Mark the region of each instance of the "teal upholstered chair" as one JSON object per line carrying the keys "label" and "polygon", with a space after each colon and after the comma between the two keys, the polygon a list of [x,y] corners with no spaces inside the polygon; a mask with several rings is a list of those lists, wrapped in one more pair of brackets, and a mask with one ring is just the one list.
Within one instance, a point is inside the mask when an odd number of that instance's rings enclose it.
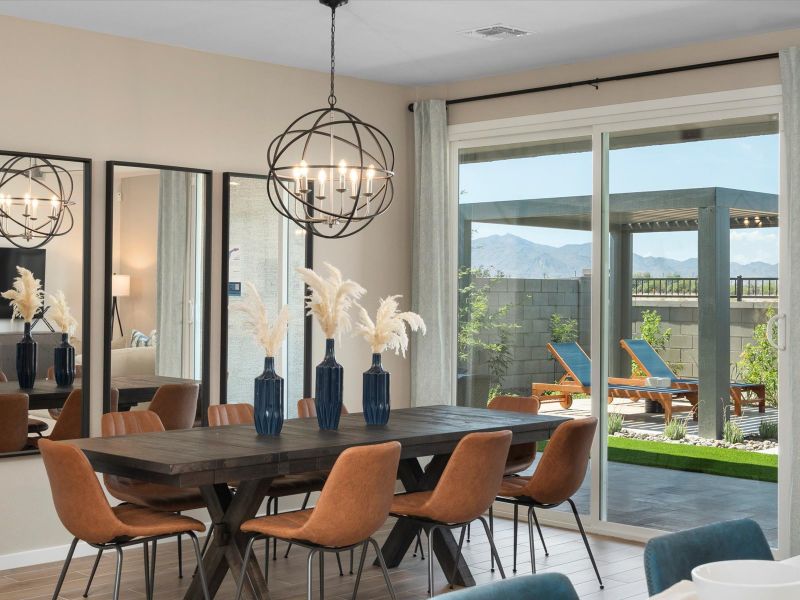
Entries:
{"label": "teal upholstered chair", "polygon": [[644,556],[645,571],[649,594],[654,595],[661,592],[682,580],[691,579],[691,572],[694,567],[712,562],[731,560],[773,560],[771,549],[759,525],[751,519],[743,519],[722,522],[662,536],[650,540],[645,547]]}
{"label": "teal upholstered chair", "polygon": [[439,597],[449,600],[578,600],[578,596],[570,580],[564,575],[560,573],[548,573],[534,575],[520,576],[453,592]]}

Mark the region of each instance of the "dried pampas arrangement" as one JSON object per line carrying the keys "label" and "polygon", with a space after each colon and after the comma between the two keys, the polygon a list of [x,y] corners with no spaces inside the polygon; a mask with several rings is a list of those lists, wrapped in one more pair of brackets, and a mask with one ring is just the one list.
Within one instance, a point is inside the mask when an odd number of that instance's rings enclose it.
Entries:
{"label": "dried pampas arrangement", "polygon": [[43,293],[41,289],[41,281],[35,278],[30,270],[17,266],[19,276],[14,279],[13,284],[13,288],[1,293],[2,297],[8,299],[13,310],[13,318],[17,317],[22,318],[24,322],[30,323],[43,304]]}
{"label": "dried pampas arrangement", "polygon": [[270,323],[268,312],[255,286],[250,282],[245,282],[245,294],[243,300],[231,305],[231,309],[243,313],[245,318],[245,326],[249,328],[256,341],[264,349],[266,357],[275,357],[280,349],[287,332],[289,320],[289,311],[288,306],[284,305],[279,312],[274,322]]}
{"label": "dried pampas arrangement", "polygon": [[318,322],[327,339],[332,339],[341,331],[349,331],[351,327],[350,318],[348,312],[352,306],[366,291],[362,286],[351,280],[343,280],[341,272],[333,266],[326,262],[325,266],[330,273],[326,279],[310,269],[302,268],[295,269],[311,291],[306,300],[308,314],[314,316]]}
{"label": "dried pampas arrangement", "polygon": [[53,321],[62,333],[73,335],[77,326],[77,320],[72,316],[63,291],[59,289],[55,295],[49,295],[48,300],[50,304],[50,310],[48,315]]}
{"label": "dried pampas arrangement", "polygon": [[398,294],[381,299],[379,305],[374,322],[364,308],[358,304],[360,318],[356,327],[358,333],[370,346],[373,353],[379,354],[388,349],[405,356],[409,340],[405,325],[412,331],[420,331],[425,335],[426,329],[423,319],[414,312],[399,312]]}

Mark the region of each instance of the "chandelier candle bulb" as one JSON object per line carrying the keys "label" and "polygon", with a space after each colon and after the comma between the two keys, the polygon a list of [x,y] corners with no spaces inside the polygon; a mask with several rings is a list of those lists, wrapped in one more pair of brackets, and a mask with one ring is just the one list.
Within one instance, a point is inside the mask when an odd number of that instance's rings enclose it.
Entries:
{"label": "chandelier candle bulb", "polygon": [[31,202],[31,216],[32,220],[36,220],[37,218],[37,214],[38,204],[39,202],[37,198],[33,198]]}
{"label": "chandelier candle bulb", "polygon": [[55,219],[57,214],[58,208],[58,200],[56,196],[54,195],[51,199],[51,213],[50,217],[51,219]]}
{"label": "chandelier candle bulb", "polygon": [[325,198],[325,190],[326,174],[324,169],[320,169],[318,173],[317,180],[317,190],[316,195],[317,199],[322,200]]}
{"label": "chandelier candle bulb", "polygon": [[357,199],[358,195],[359,177],[357,170],[353,169],[350,171],[351,189],[351,198]]}
{"label": "chandelier candle bulb", "polygon": [[347,167],[346,163],[343,158],[338,164],[338,173],[339,175],[337,191],[341,193],[346,190],[346,179]]}

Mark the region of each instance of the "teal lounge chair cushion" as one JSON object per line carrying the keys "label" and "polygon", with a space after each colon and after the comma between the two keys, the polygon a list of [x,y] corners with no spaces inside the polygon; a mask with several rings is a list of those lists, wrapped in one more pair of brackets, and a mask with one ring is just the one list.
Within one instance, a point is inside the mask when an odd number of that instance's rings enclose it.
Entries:
{"label": "teal lounge chair cushion", "polygon": [[674,382],[677,380],[676,375],[660,356],[646,340],[632,339],[626,339],[625,342],[652,377],[659,377],[668,378]]}
{"label": "teal lounge chair cushion", "polygon": [[551,343],[551,346],[578,379],[578,381],[582,386],[589,387],[591,384],[591,363],[587,356],[576,342],[562,342],[560,343]]}
{"label": "teal lounge chair cushion", "polygon": [[578,600],[578,596],[570,580],[564,575],[560,573],[536,574],[538,575],[519,576],[442,595],[437,597],[449,600]]}

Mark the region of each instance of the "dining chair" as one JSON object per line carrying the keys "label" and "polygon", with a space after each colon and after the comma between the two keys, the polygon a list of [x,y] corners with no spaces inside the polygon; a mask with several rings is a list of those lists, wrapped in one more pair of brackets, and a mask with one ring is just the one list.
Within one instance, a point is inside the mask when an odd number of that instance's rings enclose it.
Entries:
{"label": "dining chair", "polygon": [[[56,421],[49,435],[44,438],[40,437],[31,437],[28,441],[36,447],[41,439],[48,439],[52,441],[61,441],[65,440],[78,439],[82,437],[83,401],[82,390],[79,388],[72,390],[63,405],[60,416]],[[119,394],[117,388],[112,388],[110,395],[111,409],[116,411],[118,404],[118,400]]]}
{"label": "dining chair", "polygon": [[27,394],[22,393],[0,394],[0,452],[4,453],[24,450],[28,444],[28,420],[29,398]]}
{"label": "dining chair", "polygon": [[[52,419],[57,420],[59,417],[63,409],[61,408],[49,408],[48,411],[49,414]],[[46,378],[49,382],[55,380],[55,370],[54,366],[50,366],[47,371]],[[82,365],[75,365],[75,378],[82,378]]]}
{"label": "dining chair", "polygon": [[[318,554],[320,599],[324,597],[324,552],[336,553],[361,547],[361,555],[352,599],[356,597],[369,544],[374,547],[391,599],[396,598],[380,548],[372,536],[385,523],[393,499],[401,449],[400,443],[394,441],[381,444],[348,448],[342,452],[336,461],[314,508],[251,519],[242,524],[241,531],[253,534],[246,547],[244,565],[249,562],[255,540],[266,538],[279,538],[309,549],[307,564],[307,599],[312,599],[312,569],[314,556]],[[248,569],[242,569],[237,585],[236,600],[240,598]]]}
{"label": "dining chair", "polygon": [[[496,549],[490,528],[483,516],[493,502],[501,483],[512,437],[511,430],[467,434],[456,446],[435,488],[430,491],[414,492],[395,496],[390,513],[397,518],[412,521],[417,527],[425,530],[427,534],[428,556],[428,595],[433,596],[433,567],[432,540],[435,531],[443,529],[462,529],[454,564],[455,569],[460,561],[467,524],[479,519],[483,526],[490,544],[491,551],[497,562],[501,575],[505,580],[505,574]],[[451,582],[455,576],[455,572],[450,577]]]}
{"label": "dining chair", "polygon": [[[597,427],[597,417],[571,420],[559,425],[548,443],[532,476],[516,476],[504,478],[498,494],[497,501],[528,507],[528,522],[529,544],[532,572],[536,574],[536,569],[533,538],[533,520],[541,536],[541,531],[535,513],[536,508],[549,509],[554,508],[566,502],[570,505],[601,589],[604,587],[578,512],[572,497],[578,490],[583,482],[589,462],[591,446]],[[490,521],[494,517],[490,512]]]}
{"label": "dining chair", "polygon": [[577,600],[580,598],[568,577],[561,573],[544,573],[517,577],[490,583],[461,590],[437,597],[453,600]]}
{"label": "dining chair", "polygon": [[773,560],[772,551],[760,526],[753,519],[743,519],[722,522],[656,537],[647,542],[644,552],[644,564],[648,591],[651,596],[660,593],[682,580],[691,578],[691,572],[695,567],[712,562],[732,560]]}
{"label": "dining chair", "polygon": [[[74,536],[52,598],[58,598],[78,541],[82,540],[100,551],[114,549],[116,553],[116,565],[112,599],[119,600],[123,559],[123,549],[136,545],[142,544],[144,562],[146,599],[152,600],[155,581],[155,544],[158,540],[187,534],[192,540],[197,560],[200,567],[198,572],[205,599],[210,600],[210,597],[196,533],[204,531],[204,525],[195,519],[164,511],[159,511],[130,504],[124,504],[111,508],[89,462],[81,450],[68,444],[43,439],[39,446],[50,484],[53,499],[57,513],[63,525]],[[149,551],[149,543],[153,543],[152,555]]]}
{"label": "dining chair", "polygon": [[[47,430],[48,426],[45,421],[27,416],[27,409],[26,407],[27,425],[27,434],[37,434],[40,436],[42,432]],[[0,369],[0,383],[4,383],[8,382],[8,378],[4,372]],[[26,438],[26,445],[28,443]]]}
{"label": "dining chair", "polygon": [[191,429],[195,424],[199,394],[199,385],[194,383],[184,383],[180,384],[164,384],[158,388],[147,409],[157,414],[166,430]]}
{"label": "dining chair", "polygon": [[[317,415],[315,398],[303,398],[297,401],[297,406],[298,418],[316,418]],[[349,414],[347,409],[343,404],[341,408],[341,415],[345,415]]]}
{"label": "dining chair", "polygon": [[[117,475],[103,474],[104,484],[109,494],[119,501],[148,509],[178,513],[188,510],[205,508],[206,504],[198,488],[179,488],[174,486],[145,482]],[[103,415],[101,421],[101,432],[103,437],[123,436],[166,431],[157,414],[149,410],[141,411],[110,412]],[[100,547],[85,588],[84,597],[88,596],[104,548]],[[178,534],[178,570],[179,578],[183,577],[182,537]],[[155,564],[156,543],[153,547],[153,564]]]}

